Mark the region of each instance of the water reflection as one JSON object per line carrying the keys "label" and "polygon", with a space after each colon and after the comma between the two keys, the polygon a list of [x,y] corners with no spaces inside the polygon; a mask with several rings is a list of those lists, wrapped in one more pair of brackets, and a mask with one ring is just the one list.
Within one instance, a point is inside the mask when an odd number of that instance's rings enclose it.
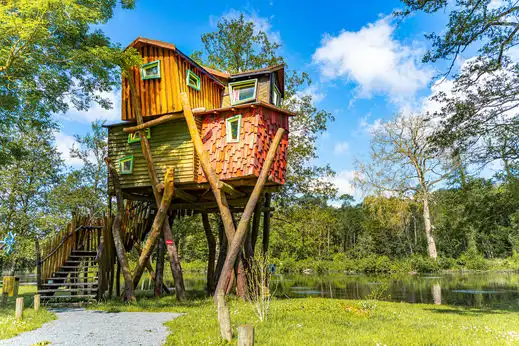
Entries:
{"label": "water reflection", "polygon": [[[271,292],[279,298],[292,298],[313,296],[328,298],[355,299],[365,299],[376,292],[379,299],[401,302],[452,305],[519,310],[519,273],[505,272],[493,272],[491,273],[462,273],[439,275],[406,275],[395,277],[338,274],[325,276],[313,275],[274,275]],[[185,283],[189,294],[203,296],[205,292],[205,277],[203,273],[199,276],[186,278]],[[151,290],[154,283],[150,280],[143,280],[139,288],[143,290]],[[172,282],[166,280],[167,287],[174,287]]]}

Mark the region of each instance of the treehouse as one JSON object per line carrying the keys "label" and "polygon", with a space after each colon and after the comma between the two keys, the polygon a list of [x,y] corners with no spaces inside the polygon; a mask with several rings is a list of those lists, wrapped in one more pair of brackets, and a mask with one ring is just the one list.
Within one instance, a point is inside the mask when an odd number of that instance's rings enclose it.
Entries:
{"label": "treehouse", "polygon": [[[271,194],[285,184],[289,119],[293,114],[279,107],[284,95],[284,69],[282,65],[234,74],[230,74],[201,66],[177,49],[174,44],[140,38],[129,44],[142,55],[143,64],[125,72],[122,81],[122,123],[108,125],[108,148],[109,194],[117,197],[116,211],[110,203],[110,211],[104,219],[76,218],[60,233],[46,242],[38,252],[38,291],[46,301],[98,299],[105,295],[120,294],[121,270],[127,287],[137,287],[145,268],[155,281],[155,294],[169,291],[162,281],[165,247],[174,279],[177,299],[183,299],[185,291],[179,257],[170,224],[188,214],[201,213],[208,245],[207,293],[228,292],[233,284],[230,280],[236,262],[239,270],[235,271],[237,293],[244,298],[246,281],[240,252],[244,244],[245,257],[251,260],[258,237],[261,215],[263,228],[263,251],[267,252],[270,230]],[[209,213],[219,213],[218,242],[220,250],[216,267],[216,241],[209,222]],[[135,248],[139,253],[138,264],[130,276],[125,254]],[[156,271],[148,263],[155,246],[158,252]],[[236,213],[241,213],[239,224],[235,222]]]}
{"label": "treehouse", "polygon": [[[276,192],[285,183],[289,119],[293,114],[279,107],[284,94],[284,65],[232,74],[201,66],[179,50],[172,44],[138,37],[129,47],[135,48],[142,56],[144,63],[131,71],[135,87],[135,96],[138,100],[152,157],[158,177],[163,177],[168,167],[174,167],[175,196],[171,207],[182,209],[207,209],[214,197],[208,192],[209,186],[198,157],[185,117],[180,95],[186,92],[204,148],[209,155],[209,161],[230,200],[230,204],[243,205],[245,196],[249,195],[259,175],[271,143],[278,129],[282,128],[286,130],[277,151],[264,188],[265,192]],[[125,199],[152,199],[152,189],[145,157],[141,148],[139,132],[127,131],[136,126],[135,103],[132,99],[129,78],[122,78],[122,123],[108,125],[108,155],[115,165]],[[110,192],[115,193],[110,182]]]}

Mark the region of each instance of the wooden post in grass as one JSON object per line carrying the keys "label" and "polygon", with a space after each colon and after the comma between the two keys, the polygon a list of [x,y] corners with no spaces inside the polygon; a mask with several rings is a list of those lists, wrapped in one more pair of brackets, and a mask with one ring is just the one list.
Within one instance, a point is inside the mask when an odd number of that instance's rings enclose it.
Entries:
{"label": "wooden post in grass", "polygon": [[17,320],[21,320],[23,319],[23,315],[24,299],[25,298],[21,297],[16,299],[16,303],[15,318]]}
{"label": "wooden post in grass", "polygon": [[216,297],[217,301],[218,315],[218,319],[220,322],[220,329],[221,337],[225,340],[229,342],[232,340],[232,334],[230,318],[230,313],[226,306],[224,293],[217,293]]}
{"label": "wooden post in grass", "polygon": [[254,344],[254,327],[251,325],[242,325],[238,327],[238,346],[253,346]]}
{"label": "wooden post in grass", "polygon": [[34,295],[34,309],[36,312],[39,311],[40,305],[40,296],[41,295],[38,294]]}

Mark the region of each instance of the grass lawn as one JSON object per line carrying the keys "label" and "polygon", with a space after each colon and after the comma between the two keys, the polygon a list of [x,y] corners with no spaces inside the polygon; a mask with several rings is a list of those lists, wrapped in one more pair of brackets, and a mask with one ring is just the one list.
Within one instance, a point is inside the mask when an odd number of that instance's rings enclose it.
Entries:
{"label": "grass lawn", "polygon": [[55,319],[55,315],[40,307],[40,310],[36,313],[33,308],[33,297],[36,292],[36,286],[20,286],[18,294],[18,297],[24,297],[24,304],[23,321],[16,321],[14,317],[15,313],[15,297],[8,298],[7,309],[0,308],[0,339],[7,339],[15,336],[20,333],[32,330],[40,327],[45,323],[54,319]]}
{"label": "grass lawn", "polygon": [[[372,301],[361,301],[313,298],[277,300],[272,302],[269,318],[264,323],[259,322],[249,303],[230,300],[231,319],[236,342],[236,327],[241,324],[251,324],[255,326],[255,340],[257,345],[341,345],[345,344],[362,345],[470,345],[474,344],[487,345],[496,345],[519,344],[519,311],[470,309],[447,306],[426,305]],[[162,311],[185,312],[185,315],[167,323],[171,333],[167,340],[166,345],[225,344],[220,340],[216,310],[211,300],[191,301],[180,304],[172,297],[166,297],[161,299],[141,298],[135,306],[111,301],[91,307],[112,311]]]}

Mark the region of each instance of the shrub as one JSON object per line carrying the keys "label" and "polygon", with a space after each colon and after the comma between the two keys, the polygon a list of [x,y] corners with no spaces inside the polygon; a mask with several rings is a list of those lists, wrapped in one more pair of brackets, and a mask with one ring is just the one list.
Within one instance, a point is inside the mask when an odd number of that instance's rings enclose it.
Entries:
{"label": "shrub", "polygon": [[391,273],[392,264],[390,259],[386,256],[378,256],[372,255],[359,260],[359,269],[366,273]]}
{"label": "shrub", "polygon": [[475,250],[469,249],[459,257],[457,262],[461,265],[470,270],[485,270],[489,268],[488,264],[482,256]]}
{"label": "shrub", "polygon": [[437,261],[429,257],[419,256],[415,256],[411,257],[410,262],[412,269],[417,272],[424,273],[430,273],[439,271],[440,267]]}

